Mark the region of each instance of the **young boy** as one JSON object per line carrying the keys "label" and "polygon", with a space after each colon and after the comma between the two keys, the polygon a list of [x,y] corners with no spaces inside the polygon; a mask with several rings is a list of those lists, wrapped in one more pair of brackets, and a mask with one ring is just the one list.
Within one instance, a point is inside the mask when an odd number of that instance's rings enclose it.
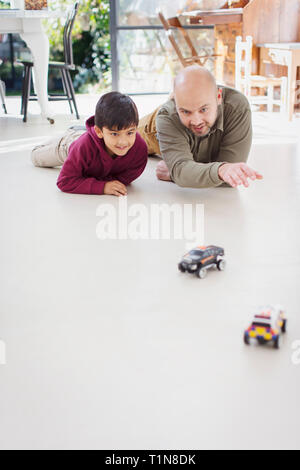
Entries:
{"label": "young boy", "polygon": [[35,166],[52,167],[63,165],[57,183],[60,190],[64,192],[82,194],[107,194],[119,196],[127,194],[126,186],[141,175],[147,163],[148,153],[146,144],[137,132],[139,118],[136,106],[129,96],[116,92],[112,92],[102,96],[97,104],[95,115],[86,121],[86,130],[71,128],[68,132],[58,139],[53,139],[45,145],[35,147],[32,152],[32,160]]}

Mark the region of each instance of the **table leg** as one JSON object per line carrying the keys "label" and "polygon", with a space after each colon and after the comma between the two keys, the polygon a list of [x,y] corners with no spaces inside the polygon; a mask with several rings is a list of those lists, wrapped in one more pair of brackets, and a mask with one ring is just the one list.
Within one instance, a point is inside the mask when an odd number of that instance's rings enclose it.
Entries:
{"label": "table leg", "polygon": [[34,63],[33,72],[34,87],[37,95],[39,104],[41,108],[42,116],[50,120],[53,120],[53,112],[50,107],[48,99],[48,74],[49,52],[49,41],[41,26],[40,31],[32,32],[25,32],[21,34],[21,36],[31,51]]}

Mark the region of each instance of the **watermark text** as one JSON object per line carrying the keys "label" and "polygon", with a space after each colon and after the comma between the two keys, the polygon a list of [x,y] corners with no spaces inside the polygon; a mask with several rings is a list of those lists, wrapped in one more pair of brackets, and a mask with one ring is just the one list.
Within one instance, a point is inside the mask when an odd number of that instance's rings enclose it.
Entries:
{"label": "watermark text", "polygon": [[103,240],[128,240],[168,240],[172,239],[177,240],[185,240],[187,249],[199,244],[204,244],[204,204],[152,204],[148,206],[141,204],[134,204],[128,205],[127,197],[120,197],[118,203],[118,207],[112,204],[103,204],[99,205],[96,212],[96,216],[100,218],[96,228],[96,234],[98,239]]}

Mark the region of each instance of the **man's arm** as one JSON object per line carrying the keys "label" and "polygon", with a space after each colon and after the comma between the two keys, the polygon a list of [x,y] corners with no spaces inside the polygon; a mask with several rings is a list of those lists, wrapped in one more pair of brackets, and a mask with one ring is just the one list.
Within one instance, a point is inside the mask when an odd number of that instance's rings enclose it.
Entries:
{"label": "man's arm", "polygon": [[236,111],[232,106],[224,116],[224,130],[221,142],[219,153],[215,161],[222,162],[235,163],[242,162],[246,163],[249,155],[252,143],[252,117],[250,108],[247,107],[241,111]]}
{"label": "man's arm", "polygon": [[252,141],[252,126],[251,111],[248,102],[243,108],[237,110],[233,106],[229,106],[224,117],[224,130],[221,141],[219,152],[214,162],[210,163],[203,163],[195,162],[192,155],[188,138],[180,126],[176,126],[173,120],[167,115],[159,115],[157,118],[157,124],[159,141],[163,157],[169,170],[172,179],[178,186],[199,188],[210,187],[216,187],[222,185],[227,185],[235,187],[243,183],[245,187],[249,186],[247,178],[254,180],[263,178],[260,174],[246,165],[251,147]]}
{"label": "man's arm", "polygon": [[242,111],[237,111],[232,107],[228,107],[227,114],[224,118],[224,132],[217,161],[225,162],[219,167],[218,172],[219,178],[232,187],[236,187],[243,184],[245,187],[249,187],[248,178],[252,180],[258,179],[262,179],[262,175],[246,165],[252,144],[252,115],[248,102],[247,105]]}

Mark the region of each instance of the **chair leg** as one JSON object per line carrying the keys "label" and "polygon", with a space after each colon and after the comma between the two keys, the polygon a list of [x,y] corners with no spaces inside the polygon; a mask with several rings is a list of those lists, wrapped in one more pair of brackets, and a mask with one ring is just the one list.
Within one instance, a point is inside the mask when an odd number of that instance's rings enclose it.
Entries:
{"label": "chair leg", "polygon": [[23,76],[22,89],[21,106],[21,113],[19,114],[23,115],[24,113],[25,96],[26,94],[25,90],[27,89],[26,87],[27,81],[27,77],[28,67],[26,66],[24,66]]}
{"label": "chair leg", "polygon": [[282,80],[280,92],[281,94],[280,99],[281,103],[280,107],[280,111],[282,114],[286,114],[287,110],[287,77],[282,77]]}
{"label": "chair leg", "polygon": [[23,87],[24,85],[23,91],[22,108],[23,122],[26,122],[27,118],[25,109],[27,108],[26,104],[28,87],[28,74],[29,70],[28,67],[25,67],[25,73]]}
{"label": "chair leg", "polygon": [[[21,113],[23,116],[23,118],[25,113],[24,113],[27,97],[28,85],[28,81],[29,67],[27,66],[25,66],[24,70],[24,74],[22,90],[22,98],[21,109]],[[24,122],[26,122],[26,117],[25,120]]]}
{"label": "chair leg", "polygon": [[267,109],[268,112],[273,112],[273,108],[274,94],[274,88],[271,84],[269,87],[268,85],[267,96],[268,96]]}
{"label": "chair leg", "polygon": [[7,114],[7,111],[5,103],[5,87],[4,83],[0,80],[0,92],[2,104],[5,114]]}
{"label": "chair leg", "polygon": [[24,66],[23,74],[22,87],[21,104],[21,110],[20,114],[23,115],[23,111],[24,95],[24,87],[25,79],[26,69]]}
{"label": "chair leg", "polygon": [[66,75],[67,81],[69,85],[70,90],[72,98],[73,105],[75,110],[77,120],[78,119],[80,119],[80,117],[78,113],[77,105],[76,103],[75,92],[72,81],[71,77],[70,72],[69,70],[66,70]]}
{"label": "chair leg", "polygon": [[68,100],[69,105],[71,114],[73,114],[72,102],[72,98],[70,90],[68,84],[64,69],[61,69],[61,73],[63,86],[64,92]]}
{"label": "chair leg", "polygon": [[31,67],[28,67],[27,76],[27,80],[25,84],[25,90],[24,109],[23,108],[24,113],[23,122],[27,122],[27,114],[28,104],[30,96],[31,86],[31,78],[32,72]]}

